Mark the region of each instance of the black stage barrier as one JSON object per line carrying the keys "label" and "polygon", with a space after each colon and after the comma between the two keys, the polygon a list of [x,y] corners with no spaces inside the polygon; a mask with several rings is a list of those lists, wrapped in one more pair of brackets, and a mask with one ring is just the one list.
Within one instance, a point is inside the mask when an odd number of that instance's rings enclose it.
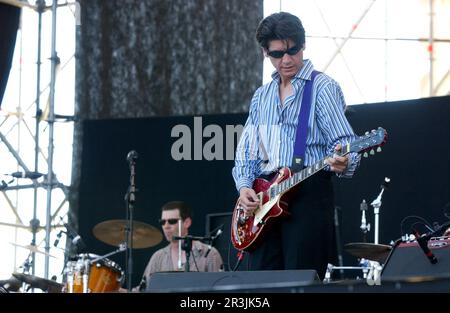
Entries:
{"label": "black stage barrier", "polygon": [[250,271],[228,272],[165,272],[152,274],[147,285],[146,292],[195,292],[216,291],[225,292],[246,289],[252,290],[263,287],[270,288],[285,288],[291,286],[302,286],[320,282],[316,270],[275,270],[273,271]]}
{"label": "black stage barrier", "polygon": [[411,277],[399,280],[383,279],[380,285],[370,285],[364,280],[351,280],[337,281],[326,284],[319,281],[313,271],[305,271],[278,271],[268,271],[262,275],[257,272],[233,272],[207,273],[203,272],[177,273],[160,273],[153,276],[154,281],[147,286],[146,293],[175,293],[179,294],[188,293],[219,293],[223,294],[234,293],[434,293],[438,292],[443,293],[450,292],[450,276],[438,278],[423,276]]}

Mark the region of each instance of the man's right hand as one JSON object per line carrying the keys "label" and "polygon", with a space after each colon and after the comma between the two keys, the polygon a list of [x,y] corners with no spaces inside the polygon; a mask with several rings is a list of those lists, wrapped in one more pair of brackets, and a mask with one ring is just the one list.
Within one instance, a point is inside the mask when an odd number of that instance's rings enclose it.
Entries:
{"label": "man's right hand", "polygon": [[240,198],[239,196],[240,203],[244,210],[245,216],[252,216],[254,211],[255,211],[259,204],[259,200],[254,190],[250,188],[244,187],[240,189]]}

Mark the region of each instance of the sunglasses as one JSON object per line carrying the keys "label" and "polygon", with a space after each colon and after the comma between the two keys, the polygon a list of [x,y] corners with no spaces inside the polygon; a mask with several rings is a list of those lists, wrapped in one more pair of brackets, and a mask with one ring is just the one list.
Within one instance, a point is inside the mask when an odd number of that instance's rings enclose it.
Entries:
{"label": "sunglasses", "polygon": [[161,226],[164,226],[166,223],[167,222],[171,225],[177,224],[180,219],[178,218],[172,218],[170,219],[159,219],[158,222]]}
{"label": "sunglasses", "polygon": [[283,57],[285,53],[286,54],[291,55],[291,56],[297,54],[302,48],[302,46],[301,45],[297,45],[283,51],[279,50],[269,51],[266,53],[271,57],[276,58],[278,59]]}

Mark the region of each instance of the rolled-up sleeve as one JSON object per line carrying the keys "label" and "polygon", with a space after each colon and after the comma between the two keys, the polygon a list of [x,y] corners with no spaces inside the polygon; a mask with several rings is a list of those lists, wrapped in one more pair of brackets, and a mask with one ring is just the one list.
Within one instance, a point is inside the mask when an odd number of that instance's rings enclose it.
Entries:
{"label": "rolled-up sleeve", "polygon": [[262,161],[258,156],[259,141],[258,126],[259,121],[258,118],[258,108],[261,89],[258,89],[253,96],[250,107],[249,114],[237,146],[235,156],[235,165],[232,170],[232,174],[235,182],[236,188],[239,192],[240,188],[246,187],[251,188],[254,180],[260,173],[260,164]]}
{"label": "rolled-up sleeve", "polygon": [[[332,80],[319,90],[317,96],[317,104],[316,109],[318,117],[318,126],[323,134],[327,139],[327,155],[333,155],[336,144],[347,145],[358,138],[355,134],[344,113],[346,106],[343,93],[338,83]],[[356,153],[349,153],[349,162],[347,168],[341,173],[337,174],[338,177],[351,178],[359,165],[360,159],[360,155]]]}

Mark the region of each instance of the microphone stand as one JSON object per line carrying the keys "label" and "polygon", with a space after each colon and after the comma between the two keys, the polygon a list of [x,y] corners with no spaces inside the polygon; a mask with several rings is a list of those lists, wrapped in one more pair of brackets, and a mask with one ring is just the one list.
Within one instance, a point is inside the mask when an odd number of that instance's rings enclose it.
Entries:
{"label": "microphone stand", "polygon": [[374,243],[377,244],[379,243],[379,213],[381,205],[381,199],[385,189],[387,189],[388,183],[389,185],[390,179],[386,176],[385,179],[382,185],[381,186],[381,191],[377,198],[371,203],[374,209],[375,224],[374,237]]}
{"label": "microphone stand", "polygon": [[183,241],[182,248],[185,252],[186,256],[185,271],[185,272],[189,272],[190,270],[190,264],[189,259],[190,261],[190,256],[192,248],[192,239],[188,236],[187,235]]}
{"label": "microphone stand", "polygon": [[126,241],[126,267],[125,265],[127,276],[127,289],[130,293],[132,289],[132,268],[133,266],[132,259],[133,239],[132,241],[133,233],[133,214],[134,208],[136,187],[135,184],[135,170],[136,160],[138,156],[137,151],[131,150],[127,156],[127,160],[129,164],[130,172],[130,185],[127,192],[125,196],[126,206],[127,207],[126,214],[127,225],[125,229]]}
{"label": "microphone stand", "polygon": [[[339,215],[340,207],[336,206],[335,205],[334,212],[334,221],[335,229],[336,243],[338,258],[339,266],[342,267],[343,265],[342,247],[341,240],[341,234],[339,222]],[[344,269],[340,269],[341,280],[344,276]]]}
{"label": "microphone stand", "polygon": [[189,262],[190,256],[192,249],[192,241],[196,240],[204,243],[209,242],[210,242],[215,239],[211,237],[204,237],[187,235],[182,237],[178,236],[174,236],[172,240],[183,240],[182,249],[185,251],[186,255],[185,272],[189,272],[190,270],[190,266]]}

